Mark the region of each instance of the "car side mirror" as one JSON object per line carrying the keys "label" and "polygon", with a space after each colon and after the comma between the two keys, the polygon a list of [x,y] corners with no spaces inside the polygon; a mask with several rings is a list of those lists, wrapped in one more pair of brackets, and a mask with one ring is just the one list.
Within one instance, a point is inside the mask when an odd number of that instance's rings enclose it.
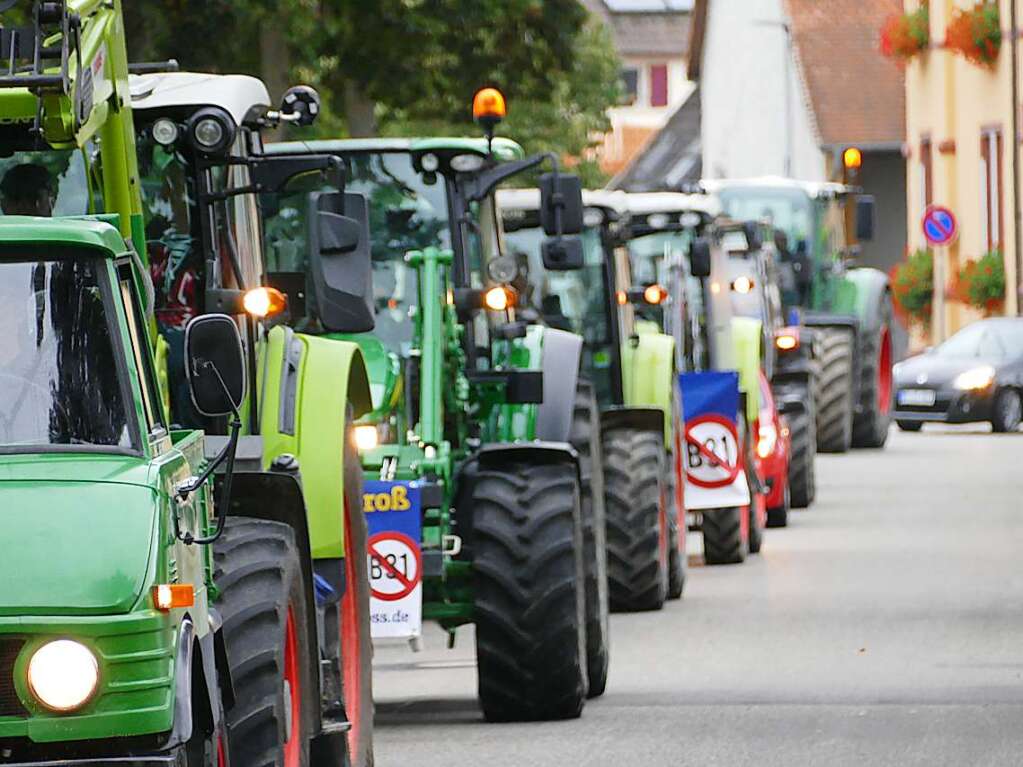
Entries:
{"label": "car side mirror", "polygon": [[690,272],[692,276],[699,278],[705,278],[711,276],[711,252],[709,240],[703,237],[699,237],[692,242],[689,253],[690,267]]}
{"label": "car side mirror", "polygon": [[314,192],[308,196],[309,211],[308,222],[309,266],[315,293],[318,316],[326,329],[333,332],[354,333],[371,331],[375,325],[372,301],[372,276],[368,205],[365,196],[358,193]]}
{"label": "car side mirror", "polygon": [[540,176],[539,185],[541,196],[540,215],[542,228],[547,235],[554,236],[579,234],[582,230],[583,220],[582,183],[578,176],[562,173],[547,173]]}
{"label": "car side mirror", "polygon": [[875,227],[875,217],[876,213],[875,198],[871,195],[856,195],[855,208],[856,240],[863,242],[869,242],[874,239]]}
{"label": "car side mirror", "polygon": [[544,268],[550,271],[567,271],[581,269],[584,264],[584,257],[582,243],[578,237],[553,237],[543,241],[541,245],[541,252]]}
{"label": "car side mirror", "polygon": [[245,360],[240,335],[236,324],[229,316],[222,314],[208,314],[195,317],[186,326],[185,339],[186,376],[193,404],[202,415],[209,417],[223,417],[237,412],[245,398],[246,392]]}

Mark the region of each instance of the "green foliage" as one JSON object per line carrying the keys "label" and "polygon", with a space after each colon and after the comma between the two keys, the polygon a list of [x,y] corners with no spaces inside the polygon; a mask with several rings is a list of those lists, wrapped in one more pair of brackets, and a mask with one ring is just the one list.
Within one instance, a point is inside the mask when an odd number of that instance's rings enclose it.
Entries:
{"label": "green foliage", "polygon": [[904,319],[927,325],[929,321],[934,292],[933,275],[933,253],[927,249],[918,249],[907,256],[905,260],[892,269],[891,281],[894,304],[897,311]]}
{"label": "green foliage", "polygon": [[258,0],[151,0],[126,6],[131,60],[179,59],[183,68],[262,75],[266,81],[286,70],[292,79],[318,87],[325,107],[315,131],[317,135],[479,135],[471,121],[470,106],[473,92],[487,84],[500,88],[509,100],[509,118],[498,132],[515,138],[531,152],[548,150],[582,160],[580,169],[587,183],[601,183],[595,163],[584,159],[592,137],[609,129],[605,111],[617,102],[619,65],[610,36],[601,24],[591,23],[579,0]]}
{"label": "green foliage", "polygon": [[957,276],[958,288],[958,297],[965,302],[989,314],[998,312],[1004,304],[1006,284],[1003,255],[999,249],[987,252],[977,261],[968,261],[960,270]]}

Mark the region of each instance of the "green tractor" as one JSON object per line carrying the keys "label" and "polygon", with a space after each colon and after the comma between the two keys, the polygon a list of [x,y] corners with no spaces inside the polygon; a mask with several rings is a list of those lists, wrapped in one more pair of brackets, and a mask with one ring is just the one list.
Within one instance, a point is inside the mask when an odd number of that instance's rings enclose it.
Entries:
{"label": "green tractor", "polygon": [[[371,765],[373,712],[365,517],[362,511],[362,478],[353,436],[355,420],[371,408],[369,380],[358,345],[325,334],[371,330],[368,221],[364,200],[344,193],[344,171],[334,156],[270,157],[263,154],[261,130],[279,124],[309,125],[320,109],[316,93],[303,86],[292,87],[274,109],[264,84],[252,77],[169,71],[150,65],[130,79],[144,211],[147,260],[155,287],[155,322],[165,352],[171,420],[213,434],[224,434],[224,424],[203,417],[181,384],[189,359],[182,352],[192,318],[215,313],[230,316],[240,328],[251,391],[243,406],[239,454],[223,538],[213,546],[227,660],[231,667],[237,705],[226,709],[227,733],[233,756],[243,764],[273,762],[275,746],[289,736],[306,745],[284,752],[284,763],[338,763],[344,753],[353,765]],[[261,200],[282,192],[291,179],[311,177],[329,190],[317,196],[321,208],[309,219],[317,237],[302,240],[314,250],[309,278],[312,300],[319,299],[319,328],[299,327],[288,319],[298,317],[306,300],[304,279],[301,287],[274,270],[263,245]],[[274,657],[286,615],[304,616],[293,637],[300,651],[297,683],[288,681],[286,655],[253,667],[252,657]],[[206,437],[215,447],[224,437]]]}
{"label": "green tractor", "polygon": [[[357,426],[363,468],[373,485],[365,500],[372,526],[391,510],[415,511],[412,534],[371,536],[381,547],[399,539],[405,549],[371,548],[375,636],[394,636],[394,621],[402,621],[401,636],[418,636],[417,618],[436,621],[453,636],[459,625],[475,624],[480,703],[488,720],[548,720],[579,716],[587,696],[602,693],[607,673],[607,607],[586,599],[586,581],[607,597],[593,542],[585,550],[584,529],[598,504],[585,502],[589,483],[580,482],[580,456],[570,443],[581,338],[523,321],[517,316],[516,264],[504,254],[493,192],[500,183],[548,161],[548,156],[526,157],[514,142],[490,136],[486,140],[446,138],[317,141],[269,146],[274,155],[331,154],[344,160],[350,190],[366,196],[371,220],[374,304],[377,314],[374,334],[354,335],[367,360],[374,407]],[[541,177],[549,237],[544,247],[548,269],[574,269],[579,259],[577,240],[567,237],[582,226],[578,179],[553,172]],[[308,269],[303,247],[293,247],[307,228],[307,196],[317,194],[315,184],[294,186],[267,227],[278,270],[301,274]],[[298,325],[318,325],[314,305]],[[483,116],[490,132],[500,115]],[[395,610],[390,599],[401,598],[408,609]]]}
{"label": "green tractor", "polygon": [[[760,320],[763,328],[763,366],[779,411],[785,416],[789,429],[791,450],[788,477],[791,507],[806,508],[812,504],[816,490],[815,457],[817,452],[813,386],[816,379],[817,360],[820,356],[818,333],[811,328],[788,325],[784,310],[785,273],[779,260],[772,229],[759,222],[744,222],[741,235],[734,238],[728,252],[730,288],[734,314]],[[779,521],[785,517],[780,510],[773,514]]]}
{"label": "green tractor", "polygon": [[819,351],[814,388],[817,448],[823,452],[843,452],[852,447],[882,447],[887,439],[891,418],[893,348],[892,344],[893,308],[887,276],[877,269],[853,266],[858,242],[873,239],[874,199],[857,194],[854,188],[832,183],[810,183],[777,178],[704,182],[704,186],[719,197],[725,213],[737,220],[767,220],[779,234],[778,245],[787,288],[782,298],[787,309],[796,309],[799,321],[789,323],[814,329]]}
{"label": "green tractor", "polygon": [[[333,668],[368,662],[368,641],[362,655],[343,653],[357,624],[343,616],[365,614],[364,557],[342,557],[356,534],[342,535],[360,516],[341,513],[344,496],[359,511],[359,469],[351,448],[332,488],[336,503],[315,505],[295,451],[282,438],[266,449],[264,423],[286,408],[264,402],[274,372],[250,375],[254,362],[269,357],[263,322],[233,319],[223,311],[269,293],[213,284],[175,342],[159,341],[148,255],[120,2],[37,2],[28,16],[6,3],[2,43],[9,70],[0,77],[1,145],[0,286],[11,310],[2,321],[4,394],[0,398],[0,487],[6,512],[0,526],[10,549],[0,562],[0,756],[5,764],[138,765],[339,764],[349,757],[347,735],[356,729],[348,676]],[[352,420],[369,405],[369,391],[356,347],[339,354],[360,384],[338,412]],[[194,218],[195,230],[225,241],[245,219],[234,205],[232,224],[214,229]],[[339,397],[335,367],[328,387],[303,380],[316,398]],[[345,454],[344,419],[325,445]],[[187,416],[165,407],[173,390],[190,405]],[[207,438],[189,418],[223,437]]]}
{"label": "green tractor", "polygon": [[743,227],[720,216],[717,202],[708,196],[673,193],[631,193],[625,198],[627,245],[635,286],[630,293],[639,313],[675,338],[679,372],[738,371],[741,400],[746,405],[736,414],[739,446],[744,455],[745,476],[737,480],[727,503],[712,497],[696,499],[696,491],[686,487],[685,508],[694,516],[694,526],[701,530],[706,564],[737,564],[761,549],[766,513],[760,485],[754,469],[752,426],[758,416],[760,404],[759,373],[762,361],[762,328],[758,320],[734,316],[729,292],[728,261],[729,244]]}
{"label": "green tractor", "polygon": [[606,556],[611,609],[621,611],[660,609],[667,598],[676,599],[682,596],[686,576],[685,517],[682,502],[681,462],[675,460],[681,440],[680,410],[675,391],[675,374],[684,368],[684,348],[652,322],[639,316],[633,302],[644,302],[643,289],[634,290],[633,271],[626,245],[627,217],[624,213],[625,195],[619,192],[584,191],[583,268],[570,271],[547,271],[542,262],[541,200],[537,190],[509,189],[497,193],[508,250],[515,256],[522,285],[519,315],[552,328],[574,332],[584,338],[579,399],[581,412],[587,412],[594,397],[599,411],[601,443],[590,457],[603,484],[606,521]]}

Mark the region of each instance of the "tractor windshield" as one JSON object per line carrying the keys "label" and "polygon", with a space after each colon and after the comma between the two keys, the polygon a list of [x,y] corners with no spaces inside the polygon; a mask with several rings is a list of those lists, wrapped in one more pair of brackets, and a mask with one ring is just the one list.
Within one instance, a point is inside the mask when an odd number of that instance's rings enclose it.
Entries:
{"label": "tractor windshield", "polygon": [[785,234],[790,250],[797,255],[809,255],[817,243],[813,242],[814,224],[814,211],[812,202],[805,192],[798,189],[749,187],[729,187],[720,192],[722,207],[727,216],[737,221],[765,221]]}
{"label": "tractor windshield", "polygon": [[[404,152],[359,152],[346,155],[346,191],[364,194],[369,204],[373,283],[376,317],[375,335],[390,351],[403,355],[410,349],[415,326],[409,310],[417,304],[416,270],[405,263],[406,252],[432,246],[450,248],[450,233],[445,182],[437,173],[428,178],[414,168],[411,155]],[[267,221],[268,268],[272,272],[305,272],[307,211],[307,193],[323,186],[317,177],[314,188],[299,188],[298,183],[288,187],[290,193],[279,199],[274,216]]]}
{"label": "tractor windshield", "polygon": [[111,293],[103,278],[102,261],[75,256],[57,260],[51,250],[0,255],[0,379],[0,453],[33,452],[77,446],[97,446],[130,449],[135,447],[128,420],[121,364],[115,352],[115,327]]}
{"label": "tractor windshield", "polygon": [[0,209],[4,215],[62,216],[69,215],[84,215],[90,212],[90,193],[85,152],[79,150],[18,151],[7,157],[0,158]]}
{"label": "tractor windshield", "polygon": [[608,306],[609,287],[606,282],[603,249],[599,229],[588,227],[581,234],[584,256],[584,268],[568,271],[549,271],[544,268],[541,255],[541,244],[545,236],[537,221],[526,221],[516,215],[504,215],[506,253],[515,258],[519,271],[512,285],[518,291],[521,317],[530,321],[541,320],[548,326],[578,334],[584,338],[582,368],[595,384],[599,400],[606,389],[610,392],[611,345],[612,339]]}

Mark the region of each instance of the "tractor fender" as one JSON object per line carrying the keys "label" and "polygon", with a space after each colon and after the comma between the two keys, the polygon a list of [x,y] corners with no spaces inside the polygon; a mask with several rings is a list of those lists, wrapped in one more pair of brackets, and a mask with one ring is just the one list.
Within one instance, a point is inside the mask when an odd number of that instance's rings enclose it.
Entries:
{"label": "tractor fender", "polygon": [[734,349],[734,361],[739,374],[739,389],[745,396],[747,422],[752,423],[758,418],[760,407],[760,390],[761,346],[764,339],[761,320],[744,317],[732,317],[732,333]]}
{"label": "tractor fender", "polygon": [[573,464],[578,474],[578,452],[566,441],[541,441],[523,442],[525,443],[489,443],[481,445],[472,458],[482,467],[500,467],[510,462],[523,462],[541,465],[560,464]]}
{"label": "tractor fender", "polygon": [[880,309],[885,296],[889,289],[889,283],[888,276],[883,272],[874,268],[860,267],[848,271],[844,278],[853,286],[855,293],[855,303],[853,308],[859,321],[859,334],[872,334],[878,331],[881,321]]}
{"label": "tractor fender", "polygon": [[[233,475],[229,516],[258,519],[285,524],[293,530],[300,559],[303,587],[308,607],[306,611],[307,635],[310,639],[309,648],[310,689],[318,689],[320,660],[312,553],[308,515],[297,466],[291,471],[240,471]],[[320,725],[320,706],[310,703],[307,715],[312,716],[313,732],[318,732]],[[211,645],[211,658],[215,648]]]}
{"label": "tractor fender", "polygon": [[260,385],[262,393],[261,432],[263,439],[263,465],[268,468],[281,456],[295,456],[301,469],[301,492],[308,521],[308,538],[313,558],[342,558],[345,553],[344,528],[344,457],[345,423],[350,414],[355,419],[373,409],[366,366],[359,348],[355,342],[295,333],[288,328],[280,326],[271,331],[263,356]]}
{"label": "tractor fender", "polygon": [[636,335],[622,344],[623,390],[623,403],[626,407],[641,408],[656,408],[661,415],[662,423],[661,429],[667,440],[671,432],[670,423],[672,409],[675,362],[675,343],[672,337],[659,331],[658,326],[645,322],[636,322]]}
{"label": "tractor fender", "polygon": [[629,428],[647,431],[655,431],[665,437],[665,421],[664,412],[658,407],[624,406],[615,406],[601,411],[600,418],[600,424],[601,432],[609,429],[620,428]]}
{"label": "tractor fender", "polygon": [[575,334],[551,328],[543,328],[541,366],[543,374],[543,402],[537,407],[535,439],[547,442],[567,442],[571,429],[583,339]]}
{"label": "tractor fender", "polygon": [[[193,621],[186,614],[178,628],[177,645],[174,667],[175,671],[174,690],[175,697],[173,727],[168,737],[166,748],[173,748],[187,742],[192,736],[196,713],[207,718],[206,723],[214,727],[220,726],[221,708],[216,705],[219,693],[217,689],[218,674],[213,631],[208,632],[202,637],[197,638]],[[199,663],[198,678],[204,689],[199,691],[193,690],[194,665]],[[202,695],[203,711],[197,712],[193,710],[197,693]]]}

